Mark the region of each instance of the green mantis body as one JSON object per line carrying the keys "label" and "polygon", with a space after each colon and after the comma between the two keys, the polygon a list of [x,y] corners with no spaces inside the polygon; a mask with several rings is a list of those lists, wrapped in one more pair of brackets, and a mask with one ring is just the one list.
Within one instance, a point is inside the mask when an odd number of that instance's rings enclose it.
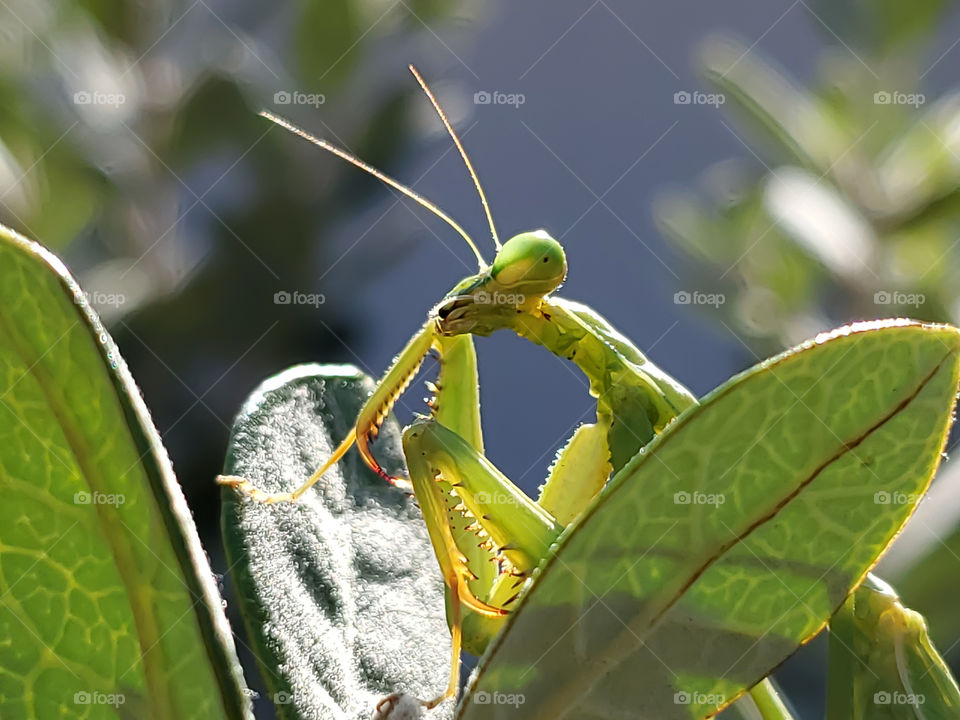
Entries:
{"label": "green mantis body", "polygon": [[850,597],[831,622],[830,660],[831,674],[828,689],[827,720],[945,720],[960,716],[960,691],[948,668],[931,642],[924,617],[900,604],[900,599],[890,586],[871,574]]}
{"label": "green mantis body", "polygon": [[[444,695],[425,704],[432,705],[456,693],[461,643],[469,652],[481,653],[522,595],[524,585],[563,528],[581,512],[611,476],[696,399],[688,390],[647,360],[643,353],[589,307],[551,295],[565,279],[567,268],[564,248],[544,231],[520,233],[500,246],[482,190],[477,184],[499,252],[488,266],[466,233],[434,205],[350,155],[271,116],[276,121],[369,172],[434,211],[465,237],[481,261],[479,272],[462,280],[433,308],[426,321],[394,361],[359,414],[355,426],[324,466],[294,492],[268,496],[241,478],[220,478],[257,500],[267,502],[296,500],[355,444],[367,464],[387,480],[406,485],[406,479],[388,477],[377,462],[370,448],[386,415],[416,375],[429,351],[438,354],[440,368],[429,417],[417,421],[404,431],[403,444],[413,490],[420,505],[448,591],[448,615],[454,642],[450,683]],[[479,410],[476,361],[472,335],[486,336],[498,330],[509,330],[576,364],[589,380],[591,395],[597,398],[597,422],[580,426],[557,457],[535,503],[484,457]],[[455,141],[475,182],[475,171],[428,88],[414,71]]]}
{"label": "green mantis body", "polygon": [[[528,233],[509,240],[497,256],[509,260],[459,284],[438,304],[423,331],[439,350],[441,369],[432,418],[414,424],[404,433],[404,450],[417,498],[435,494],[438,487],[444,503],[438,503],[427,527],[451,524],[454,544],[464,558],[470,592],[477,588],[485,602],[505,610],[515,603],[527,576],[539,563],[560,531],[585,507],[611,476],[684,409],[696,402],[692,395],[651,363],[601,317],[585,306],[538,292],[554,283],[565,265],[559,245],[544,233]],[[483,457],[472,334],[484,335],[506,328],[574,362],[589,379],[591,392],[597,399],[597,422],[580,426],[559,454],[535,504]],[[496,618],[483,619],[470,611],[464,621],[466,649],[481,652],[498,627]],[[403,378],[404,354],[386,376],[387,386]],[[521,266],[522,291],[501,278]],[[520,304],[503,305],[486,301],[498,297],[523,298]],[[434,538],[438,555],[451,553],[449,541],[444,547]],[[545,275],[542,281],[535,277],[541,267]],[[464,525],[456,513],[468,519]],[[443,513],[450,506],[455,514]]]}
{"label": "green mantis body", "polygon": [[[447,696],[455,692],[461,640],[464,648],[479,655],[497,632],[504,617],[518,601],[528,576],[550,552],[550,545],[604,485],[605,481],[696,399],[688,391],[646,359],[644,355],[597,314],[585,306],[548,295],[563,279],[567,268],[561,245],[541,231],[517,235],[505,243],[491,266],[457,284],[437,306],[394,361],[359,414],[354,431],[305,485],[288,495],[268,496],[243,481],[229,481],[256,499],[268,502],[296,499],[355,443],[369,466],[393,482],[379,466],[369,447],[383,420],[431,350],[438,355],[440,368],[429,417],[416,421],[403,432],[403,445],[412,487],[420,505],[448,590],[448,612],[454,637],[453,668]],[[508,329],[575,363],[589,379],[591,394],[597,398],[597,422],[580,426],[558,455],[535,503],[483,456],[475,351],[471,335],[487,335],[499,329]]]}

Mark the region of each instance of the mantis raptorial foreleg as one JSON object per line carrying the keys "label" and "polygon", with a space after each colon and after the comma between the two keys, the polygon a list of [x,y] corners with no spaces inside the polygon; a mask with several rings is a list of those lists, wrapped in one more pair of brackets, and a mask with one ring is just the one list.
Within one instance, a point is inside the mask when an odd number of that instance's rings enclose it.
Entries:
{"label": "mantis raptorial foreleg", "polygon": [[[433,419],[423,419],[414,423],[404,431],[403,446],[416,496],[432,494],[431,489],[440,483],[449,487],[458,501],[452,510],[463,514],[472,521],[472,531],[481,541],[489,539],[492,556],[510,568],[524,574],[531,572],[546,554],[562,528],[554,518],[505,477],[492,463],[458,435]],[[433,518],[438,524],[446,524],[446,509]],[[439,551],[438,542],[433,545]]]}
{"label": "mantis raptorial foreleg", "polygon": [[[493,570],[493,582],[481,589],[482,597],[503,615],[516,600],[527,576],[534,569],[562,528],[551,517],[511,483],[482,455],[458,435],[435,421],[424,419],[404,430],[403,444],[412,483],[426,521],[429,534],[449,592],[448,614],[453,640],[453,676],[458,677],[462,620],[458,609],[467,581],[485,566]],[[500,618],[465,603],[465,609],[479,617],[474,623],[480,628],[482,618]],[[456,525],[462,534],[460,544],[454,543],[451,529],[457,516],[462,520]],[[475,551],[470,564],[461,549]],[[452,505],[440,506],[446,496]]]}
{"label": "mantis raptorial foreleg", "polygon": [[327,460],[301,485],[291,492],[279,493],[267,493],[257,488],[247,479],[235,476],[218,476],[218,484],[234,487],[256,501],[269,504],[295,501],[308,490],[356,444],[358,449],[366,464],[387,480],[395,484],[406,485],[405,479],[390,477],[377,463],[370,448],[370,443],[377,435],[384,420],[396,401],[416,375],[425,357],[438,340],[434,322],[428,321],[410,340],[395,360],[371,396],[364,405],[352,429]]}

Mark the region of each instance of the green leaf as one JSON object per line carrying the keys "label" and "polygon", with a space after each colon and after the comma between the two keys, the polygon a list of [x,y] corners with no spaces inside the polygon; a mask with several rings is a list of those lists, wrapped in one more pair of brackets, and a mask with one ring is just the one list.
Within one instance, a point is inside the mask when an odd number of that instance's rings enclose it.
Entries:
{"label": "green leaf", "polygon": [[786,166],[768,176],[764,184],[764,205],[772,220],[792,242],[823,265],[833,276],[853,284],[860,280],[864,267],[870,267],[877,253],[877,238],[869,222],[849,199],[829,184],[820,182],[819,178],[800,168]]}
{"label": "green leaf", "polygon": [[[832,43],[836,40],[853,46],[858,53],[868,50],[873,55],[865,61],[873,64],[875,58],[907,64],[913,56],[913,44],[924,41],[925,35],[935,31],[938,22],[944,20],[944,10],[950,7],[947,0],[920,0],[916,2],[904,3],[897,0],[872,0],[865,2],[840,3],[829,0],[813,0],[807,9],[814,18],[812,23],[828,42]],[[893,54],[899,51],[903,54],[899,56]]]}
{"label": "green leaf", "polygon": [[298,63],[298,76],[309,84],[308,90],[327,90],[338,85],[348,77],[362,55],[361,43],[368,32],[374,29],[376,17],[367,18],[362,5],[346,0],[309,0],[301,3],[296,25],[296,47]]}
{"label": "green leaf", "polygon": [[190,515],[163,448],[138,391],[111,338],[87,306],[82,293],[59,260],[38,245],[0,227],[0,511],[0,717],[17,719],[147,717],[168,719],[250,717],[237,660],[219,596]]}
{"label": "green leaf", "polygon": [[[449,666],[450,640],[444,616],[443,583],[421,514],[408,494],[384,482],[352,451],[296,504],[258,505],[226,487],[223,494],[223,532],[239,600],[266,681],[281,719],[368,719],[380,698],[397,690],[428,699],[442,692]],[[295,367],[267,381],[251,395],[236,421],[226,463],[226,473],[244,476],[266,491],[293,490],[317,468],[349,430],[374,383],[350,366],[310,365]],[[376,446],[378,458],[388,472],[399,472],[403,466],[398,426],[391,417],[380,432]],[[430,717],[450,717],[452,703],[446,703]]]}
{"label": "green leaf", "polygon": [[916,216],[936,207],[936,203],[957,193],[960,188],[960,170],[956,156],[960,150],[960,134],[956,129],[960,120],[960,93],[954,92],[941,98],[917,116],[914,123],[883,151],[877,173],[885,201],[882,210],[889,217],[902,220],[917,220]]}
{"label": "green leaf", "polygon": [[960,330],[887,320],[844,328],[758,365],[726,383],[685,414],[625,467],[559,540],[556,553],[543,564],[524,601],[486,653],[457,714],[462,719],[636,717],[662,720],[702,718],[737,698],[821,629],[901,528],[931,480],[943,447],[957,391]]}
{"label": "green leaf", "polygon": [[731,104],[740,110],[753,128],[763,131],[790,160],[823,174],[836,174],[847,164],[844,160],[853,138],[849,138],[839,129],[814,95],[794,84],[792,80],[768,62],[757,58],[743,42],[727,37],[715,37],[704,43],[701,53],[702,71],[707,81],[719,89]]}

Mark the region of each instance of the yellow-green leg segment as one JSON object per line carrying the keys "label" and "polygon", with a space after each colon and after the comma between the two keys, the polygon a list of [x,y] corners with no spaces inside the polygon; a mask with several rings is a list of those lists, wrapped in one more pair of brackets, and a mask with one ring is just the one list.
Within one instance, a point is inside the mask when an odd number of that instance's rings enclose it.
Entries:
{"label": "yellow-green leg segment", "polygon": [[[452,643],[451,677],[444,695],[425,704],[431,706],[456,694],[462,636],[461,605],[475,616],[495,618],[506,613],[528,575],[546,554],[562,528],[551,516],[514,485],[465,439],[432,419],[421,419],[404,430],[403,445],[410,476],[448,592],[448,619],[451,625]],[[469,582],[477,579],[483,563],[493,568],[493,583],[476,594],[468,586]],[[459,530],[460,542],[454,540],[453,527]],[[473,563],[467,558],[466,551],[473,555]]]}

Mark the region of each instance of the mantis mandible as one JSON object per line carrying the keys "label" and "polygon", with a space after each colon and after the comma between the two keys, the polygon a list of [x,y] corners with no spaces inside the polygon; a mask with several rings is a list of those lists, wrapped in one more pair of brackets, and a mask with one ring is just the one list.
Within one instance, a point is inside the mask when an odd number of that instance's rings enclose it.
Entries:
{"label": "mantis mandible", "polygon": [[[265,111],[263,116],[371,174],[440,217],[464,239],[478,259],[478,272],[457,283],[429,313],[425,322],[396,357],[359,414],[352,430],[321,467],[293,492],[267,494],[240,476],[221,476],[217,482],[234,487],[258,502],[297,501],[355,444],[366,464],[384,479],[415,492],[447,589],[447,611],[452,637],[451,678],[439,697],[419,701],[428,709],[457,694],[461,648],[479,655],[498,631],[506,615],[518,606],[529,578],[564,527],[578,515],[611,477],[684,410],[698,402],[688,390],[649,361],[642,352],[590,307],[554,295],[566,277],[567,265],[563,247],[543,230],[519,233],[501,244],[486,197],[470,159],[436,99],[415,68],[409,67],[455,144],[478,193],[497,253],[489,265],[466,231],[435,204],[346,151],[308,133]],[[581,425],[558,454],[535,502],[512,483],[484,456],[473,335],[485,336],[504,328],[576,364],[588,379],[597,403],[596,422]],[[391,408],[413,380],[431,350],[439,357],[438,380],[431,388],[430,416],[418,419],[403,431],[403,446],[410,479],[389,476],[378,463],[370,447]],[[398,696],[385,698],[379,709],[387,714]]]}

